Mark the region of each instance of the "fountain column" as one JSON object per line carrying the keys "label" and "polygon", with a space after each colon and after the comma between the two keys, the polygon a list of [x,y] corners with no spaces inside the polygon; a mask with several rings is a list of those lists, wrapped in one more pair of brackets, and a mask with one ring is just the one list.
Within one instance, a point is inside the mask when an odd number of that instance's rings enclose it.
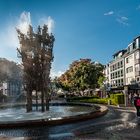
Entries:
{"label": "fountain column", "polygon": [[48,33],[48,29],[47,25],[44,25],[42,28],[38,27],[38,32],[36,33],[33,32],[32,26],[29,26],[29,30],[28,30],[27,34],[23,34],[18,28],[17,31],[18,35],[20,44],[20,48],[17,49],[20,55],[20,58],[22,58],[22,62],[24,69],[24,85],[26,93],[27,105],[27,112],[33,111],[32,110],[32,92],[34,91],[36,92],[35,97],[36,95],[36,107],[37,109],[38,99],[38,93],[41,93],[41,109],[43,113],[45,110],[45,105],[47,111],[49,108],[49,90],[50,74],[51,64],[53,60],[53,56],[52,52],[53,48],[53,44],[55,40],[54,36],[53,35]]}

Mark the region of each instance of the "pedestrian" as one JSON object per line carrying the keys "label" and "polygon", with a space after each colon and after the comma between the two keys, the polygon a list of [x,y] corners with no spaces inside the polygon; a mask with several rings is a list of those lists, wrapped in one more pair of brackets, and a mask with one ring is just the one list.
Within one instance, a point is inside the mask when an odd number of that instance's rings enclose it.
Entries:
{"label": "pedestrian", "polygon": [[139,94],[138,94],[134,96],[134,105],[136,109],[137,113],[137,117],[140,117],[140,99]]}

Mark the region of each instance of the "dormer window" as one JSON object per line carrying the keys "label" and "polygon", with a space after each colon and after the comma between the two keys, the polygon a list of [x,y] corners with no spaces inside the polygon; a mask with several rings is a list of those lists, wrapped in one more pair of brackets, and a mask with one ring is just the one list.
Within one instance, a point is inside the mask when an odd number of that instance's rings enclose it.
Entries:
{"label": "dormer window", "polygon": [[136,49],[136,44],[137,43],[133,42],[133,49]]}
{"label": "dormer window", "polygon": [[130,51],[130,45],[127,50],[128,54]]}

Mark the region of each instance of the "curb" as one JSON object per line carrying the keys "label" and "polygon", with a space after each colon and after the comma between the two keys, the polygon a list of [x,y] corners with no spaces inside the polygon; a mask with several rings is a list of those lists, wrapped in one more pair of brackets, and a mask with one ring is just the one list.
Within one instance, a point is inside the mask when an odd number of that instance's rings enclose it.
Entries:
{"label": "curb", "polygon": [[89,120],[87,119],[92,119],[103,116],[104,115],[108,112],[108,108],[105,106],[101,105],[97,105],[85,103],[80,104],[82,103],[77,104],[79,103],[72,103],[72,105],[78,105],[85,106],[83,105],[90,106],[94,106],[98,108],[99,110],[92,112],[87,113],[73,116],[67,117],[56,118],[48,119],[43,119],[33,120],[29,120],[13,122],[6,122],[0,123],[0,128],[10,128],[17,127],[15,128],[22,127],[29,127],[46,126],[52,126],[66,124],[82,121]]}
{"label": "curb", "polygon": [[126,107],[124,106],[125,107],[120,106],[108,105],[106,106],[113,107],[118,109],[131,110],[133,111],[136,110],[135,107],[128,107],[130,106]]}

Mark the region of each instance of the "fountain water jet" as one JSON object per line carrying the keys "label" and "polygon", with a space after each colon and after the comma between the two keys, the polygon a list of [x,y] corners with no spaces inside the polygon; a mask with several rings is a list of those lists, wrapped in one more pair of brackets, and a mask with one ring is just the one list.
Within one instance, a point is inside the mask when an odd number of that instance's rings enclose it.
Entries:
{"label": "fountain water jet", "polygon": [[27,106],[27,112],[33,111],[32,110],[32,92],[35,91],[36,93],[36,108],[38,108],[38,95],[37,93],[41,92],[41,107],[42,112],[44,112],[46,107],[46,110],[49,110],[49,92],[48,94],[49,88],[50,79],[49,74],[50,76],[51,63],[53,59],[53,46],[55,39],[52,33],[50,34],[48,33],[48,29],[47,25],[44,25],[42,29],[39,25],[37,33],[34,33],[31,25],[29,25],[29,29],[27,33],[27,35],[22,33],[18,28],[17,31],[19,39],[20,44],[20,48],[17,49],[19,54],[19,56],[22,60],[23,65],[24,69],[24,77],[23,75],[24,81],[24,88],[26,92]]}

